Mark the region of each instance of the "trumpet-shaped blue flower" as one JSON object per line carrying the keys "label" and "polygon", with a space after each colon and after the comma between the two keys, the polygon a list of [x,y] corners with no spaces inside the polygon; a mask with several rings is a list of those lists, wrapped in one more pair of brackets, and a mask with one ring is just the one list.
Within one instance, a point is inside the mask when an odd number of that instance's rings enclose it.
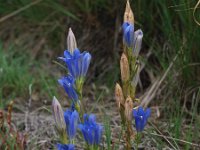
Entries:
{"label": "trumpet-shaped blue flower", "polygon": [[59,59],[63,60],[66,64],[70,74],[75,78],[84,77],[85,77],[88,70],[89,65],[91,60],[91,56],[90,53],[86,52],[86,51],[82,53],[80,53],[79,49],[75,49],[72,54],[67,50],[64,51],[64,57],[59,57]]}
{"label": "trumpet-shaped blue flower", "polygon": [[74,101],[77,101],[78,100],[78,96],[74,87],[75,82],[74,78],[70,75],[69,75],[65,77],[62,77],[62,78],[58,80],[59,84],[64,87],[65,90],[68,95],[68,97]]}
{"label": "trumpet-shaped blue flower", "polygon": [[99,124],[96,123],[96,119],[95,115],[92,114],[88,116],[86,113],[84,116],[84,122],[83,124],[79,124],[79,128],[81,131],[85,140],[88,145],[98,145],[100,144],[103,128],[103,126]]}
{"label": "trumpet-shaped blue flower", "polygon": [[67,133],[70,140],[74,139],[74,138],[76,134],[78,124],[79,116],[78,112],[76,110],[72,110],[68,109],[64,112],[64,116],[67,129]]}
{"label": "trumpet-shaped blue flower", "polygon": [[59,143],[55,146],[57,146],[57,150],[75,150],[75,146],[72,144],[61,144]]}
{"label": "trumpet-shaped blue flower", "polygon": [[124,22],[122,26],[123,30],[123,37],[125,44],[129,47],[133,48],[134,42],[134,25],[131,24],[127,22]]}
{"label": "trumpet-shaped blue flower", "polygon": [[137,132],[139,132],[143,131],[145,126],[147,123],[147,121],[150,116],[151,111],[150,108],[146,109],[146,111],[142,109],[144,108],[140,107],[136,110],[137,109],[133,109],[133,114],[135,121],[136,128]]}

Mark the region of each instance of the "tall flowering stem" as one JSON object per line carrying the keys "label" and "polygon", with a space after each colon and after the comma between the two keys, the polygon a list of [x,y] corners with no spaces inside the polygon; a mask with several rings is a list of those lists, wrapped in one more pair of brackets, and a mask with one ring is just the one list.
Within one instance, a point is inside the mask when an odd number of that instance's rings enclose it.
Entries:
{"label": "tall flowering stem", "polygon": [[69,32],[67,39],[67,43],[68,49],[64,51],[64,56],[57,58],[64,62],[68,70],[68,74],[60,78],[58,82],[64,89],[67,94],[70,101],[71,106],[64,113],[60,104],[56,98],[54,97],[52,105],[53,114],[56,125],[57,130],[60,136],[60,142],[56,146],[58,150],[75,150],[75,145],[74,147],[75,141],[76,131],[78,127],[81,131],[86,142],[86,148],[89,150],[99,150],[100,146],[101,136],[102,136],[103,128],[100,124],[96,123],[96,119],[95,115],[91,114],[91,115],[84,114],[84,107],[82,101],[82,92],[83,86],[88,69],[90,64],[91,58],[90,53],[85,51],[81,52],[77,47],[77,45],[75,37],[70,27]]}
{"label": "tall flowering stem", "polygon": [[134,17],[133,12],[130,5],[129,0],[127,0],[124,16],[124,21],[122,26],[123,36],[123,52],[120,60],[121,80],[121,86],[120,84],[116,84],[115,91],[115,96],[119,110],[121,117],[122,121],[122,125],[125,130],[126,149],[129,150],[131,149],[131,138],[134,134],[133,135],[132,124],[132,110],[134,107],[134,103],[136,100],[135,94],[136,88],[138,82],[140,70],[139,62],[139,58],[138,58],[141,47],[142,40],[143,36],[143,34],[141,30],[133,31],[135,30],[134,21]]}

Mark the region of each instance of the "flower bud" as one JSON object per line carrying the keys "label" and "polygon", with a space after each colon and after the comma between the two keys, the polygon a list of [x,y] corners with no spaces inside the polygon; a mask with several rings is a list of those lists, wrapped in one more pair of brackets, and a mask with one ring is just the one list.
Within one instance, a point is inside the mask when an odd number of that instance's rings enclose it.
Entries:
{"label": "flower bud", "polygon": [[125,82],[129,80],[130,73],[129,69],[129,65],[128,61],[127,56],[123,53],[121,57],[120,63],[121,77],[122,81]]}
{"label": "flower bud", "polygon": [[143,34],[143,33],[141,29],[140,29],[134,32],[134,44],[133,55],[136,57],[138,57],[139,53],[141,49]]}
{"label": "flower bud", "polygon": [[59,102],[56,98],[55,96],[53,97],[52,108],[53,115],[56,125],[56,127],[59,133],[62,134],[64,132],[66,132],[66,126],[63,112],[62,108]]}
{"label": "flower bud", "polygon": [[72,55],[73,53],[73,51],[78,48],[77,47],[76,39],[73,32],[72,31],[70,27],[69,30],[67,38],[67,46],[68,52],[69,50]]}
{"label": "flower bud", "polygon": [[127,22],[133,25],[134,23],[134,16],[130,5],[129,0],[127,0],[125,11],[124,16],[124,22]]}
{"label": "flower bud", "polygon": [[125,102],[125,115],[127,120],[130,121],[132,120],[132,112],[133,106],[133,102],[130,96],[128,96]]}
{"label": "flower bud", "polygon": [[117,83],[115,87],[115,97],[118,107],[119,108],[120,108],[120,104],[124,105],[124,98],[121,86]]}

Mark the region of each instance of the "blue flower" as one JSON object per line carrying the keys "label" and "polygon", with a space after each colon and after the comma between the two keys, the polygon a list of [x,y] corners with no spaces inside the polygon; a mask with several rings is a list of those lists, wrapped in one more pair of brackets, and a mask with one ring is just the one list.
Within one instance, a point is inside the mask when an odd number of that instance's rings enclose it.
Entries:
{"label": "blue flower", "polygon": [[146,109],[146,111],[142,109],[144,108],[140,107],[136,110],[134,108],[133,111],[133,115],[135,119],[135,123],[137,132],[139,132],[143,131],[145,126],[147,123],[147,121],[150,116],[151,111],[150,108]]}
{"label": "blue flower", "polygon": [[78,112],[76,110],[72,110],[68,109],[64,112],[64,116],[67,129],[67,133],[70,140],[71,140],[75,137],[78,124],[79,116]]}
{"label": "blue flower", "polygon": [[64,57],[59,57],[59,59],[63,60],[66,64],[70,74],[71,74],[75,79],[81,77],[85,77],[88,70],[89,65],[90,63],[91,57],[90,53],[86,52],[80,53],[79,49],[75,49],[72,54],[67,50],[64,51]]}
{"label": "blue flower", "polygon": [[70,75],[69,75],[65,77],[62,77],[62,78],[58,80],[59,84],[64,87],[65,90],[68,95],[68,97],[74,101],[77,101],[78,100],[78,96],[74,87],[75,82],[74,78]]}
{"label": "blue flower", "polygon": [[72,144],[67,144],[69,145],[65,144],[61,144],[59,143],[55,146],[57,146],[57,150],[75,150],[75,146]]}
{"label": "blue flower", "polygon": [[125,44],[129,47],[133,48],[134,42],[134,25],[131,24],[127,22],[124,22],[122,26],[123,30],[123,37]]}
{"label": "blue flower", "polygon": [[81,131],[85,140],[88,145],[99,145],[100,143],[103,129],[103,125],[102,127],[101,125],[96,123],[96,119],[95,115],[92,114],[88,116],[86,113],[84,116],[84,122],[83,124],[79,124],[79,128]]}

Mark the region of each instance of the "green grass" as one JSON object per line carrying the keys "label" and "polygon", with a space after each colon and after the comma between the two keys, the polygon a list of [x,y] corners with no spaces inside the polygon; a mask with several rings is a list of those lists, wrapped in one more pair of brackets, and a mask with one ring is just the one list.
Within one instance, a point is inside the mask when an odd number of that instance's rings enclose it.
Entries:
{"label": "green grass", "polygon": [[28,59],[25,55],[21,55],[16,51],[14,47],[10,47],[5,53],[5,51],[2,47],[2,45],[0,45],[0,71],[1,69],[0,76],[0,88],[1,106],[6,103],[3,103],[7,100],[12,100],[14,97],[26,95],[28,90],[28,86],[33,82],[33,78],[30,72],[31,64],[28,64]]}
{"label": "green grass", "polygon": [[51,99],[54,95],[58,95],[55,92],[58,86],[57,81],[55,77],[50,75],[50,73],[45,70],[41,70],[41,64],[38,63],[43,63],[35,60],[30,60],[31,55],[27,53],[22,50],[23,49],[19,50],[19,48],[15,48],[15,46],[10,46],[7,50],[3,49],[2,44],[0,44],[0,96],[1,102],[0,106],[2,107],[6,105],[10,100],[14,100],[15,98],[20,97],[25,99],[29,98],[29,87],[32,83],[32,90],[35,92],[39,91],[40,96],[39,94],[38,96],[45,97],[49,99]]}

